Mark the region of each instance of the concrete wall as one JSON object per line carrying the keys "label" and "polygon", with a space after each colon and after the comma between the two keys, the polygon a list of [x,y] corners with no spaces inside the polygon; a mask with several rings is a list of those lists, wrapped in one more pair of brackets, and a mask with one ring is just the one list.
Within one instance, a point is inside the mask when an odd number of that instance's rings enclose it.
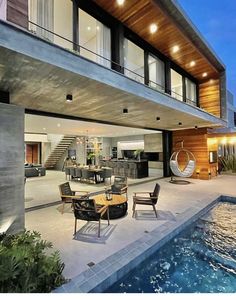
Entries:
{"label": "concrete wall", "polygon": [[7,0],[3,0],[1,1],[0,2],[0,19],[5,20],[6,20],[7,5]]}
{"label": "concrete wall", "polygon": [[4,232],[13,233],[24,229],[24,109],[13,105],[4,104],[0,102],[0,232]]}

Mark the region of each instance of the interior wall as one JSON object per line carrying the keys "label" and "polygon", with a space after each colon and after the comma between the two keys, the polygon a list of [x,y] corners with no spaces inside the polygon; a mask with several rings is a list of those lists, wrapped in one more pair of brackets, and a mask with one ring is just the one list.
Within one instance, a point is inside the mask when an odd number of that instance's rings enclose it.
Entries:
{"label": "interior wall", "polygon": [[220,81],[218,80],[210,80],[206,82],[199,85],[199,103],[201,108],[214,115],[218,117],[221,117],[221,112],[220,93]]}
{"label": "interior wall", "polygon": [[[193,153],[196,159],[196,168],[194,173],[192,177],[206,180],[216,176],[218,163],[209,164],[209,151],[214,151],[216,146],[209,147],[207,140],[208,135],[207,134],[207,128],[202,128],[200,129],[193,129],[174,131],[173,134],[173,151],[178,151],[181,145],[176,143],[183,140],[184,142],[184,148],[185,148]],[[182,153],[181,153],[178,160],[181,168],[183,168],[186,164],[186,156]]]}

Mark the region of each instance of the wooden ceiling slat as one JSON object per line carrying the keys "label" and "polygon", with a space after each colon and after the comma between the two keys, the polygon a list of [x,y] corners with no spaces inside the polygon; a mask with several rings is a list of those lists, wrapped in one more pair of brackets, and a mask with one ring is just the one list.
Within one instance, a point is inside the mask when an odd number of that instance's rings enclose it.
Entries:
{"label": "wooden ceiling slat", "polygon": [[[219,74],[211,64],[188,39],[172,20],[151,0],[130,0],[125,2],[123,6],[118,6],[115,0],[93,0],[97,4],[110,14],[119,20],[134,32],[176,63],[201,82],[207,81],[201,76],[205,72],[209,73],[207,78],[218,78]],[[153,36],[149,31],[149,25],[155,22],[158,26],[158,31]],[[176,53],[172,53],[172,49],[174,45],[178,45],[180,47],[180,51]],[[195,61],[197,66],[193,67],[190,66],[190,61]]]}

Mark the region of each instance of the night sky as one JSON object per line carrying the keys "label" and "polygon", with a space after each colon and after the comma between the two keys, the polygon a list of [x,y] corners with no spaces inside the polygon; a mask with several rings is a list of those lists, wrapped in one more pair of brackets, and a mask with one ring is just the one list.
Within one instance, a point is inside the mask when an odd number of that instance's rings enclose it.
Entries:
{"label": "night sky", "polygon": [[178,2],[204,37],[215,51],[217,55],[223,62],[226,66],[227,72],[227,87],[234,95],[234,102],[236,106],[236,0],[178,0]]}

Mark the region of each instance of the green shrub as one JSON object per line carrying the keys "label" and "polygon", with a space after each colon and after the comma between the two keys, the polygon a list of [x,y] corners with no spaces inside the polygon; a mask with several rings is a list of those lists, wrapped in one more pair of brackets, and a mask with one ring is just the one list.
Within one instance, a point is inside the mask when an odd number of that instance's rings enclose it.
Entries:
{"label": "green shrub", "polygon": [[52,243],[42,240],[41,239],[41,235],[37,232],[26,231],[16,235],[0,235],[0,292],[3,293],[17,293],[21,292],[25,293],[36,292],[34,293],[48,292],[66,282],[62,272],[64,268],[64,263],[61,262],[60,256],[58,251],[54,251],[49,255],[45,255],[45,250],[52,248]]}
{"label": "green shrub", "polygon": [[231,172],[236,173],[236,156],[234,155],[230,155],[220,158],[220,160],[223,166],[223,170],[226,171],[233,171]]}

